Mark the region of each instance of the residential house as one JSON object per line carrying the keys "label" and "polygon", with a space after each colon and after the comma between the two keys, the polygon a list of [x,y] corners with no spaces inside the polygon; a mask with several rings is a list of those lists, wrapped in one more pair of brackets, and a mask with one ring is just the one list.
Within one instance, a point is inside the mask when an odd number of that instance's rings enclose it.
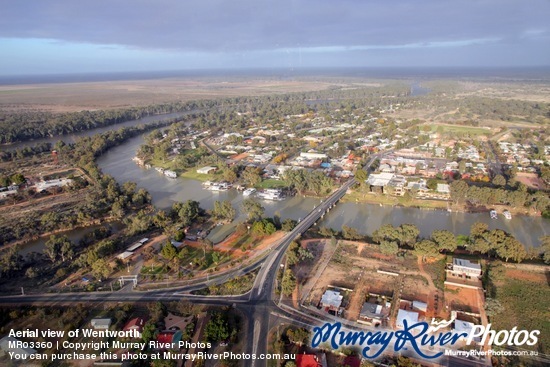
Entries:
{"label": "residential house", "polygon": [[95,318],[91,320],[91,326],[95,329],[107,330],[110,326],[112,321],[110,318]]}
{"label": "residential house", "polygon": [[140,333],[142,332],[145,322],[144,318],[136,317],[127,322],[123,329],[125,331],[135,330],[139,332]]}
{"label": "residential house", "polygon": [[469,260],[457,258],[453,258],[453,262],[451,266],[447,266],[447,270],[454,276],[468,279],[475,278],[480,279],[482,274],[481,265],[477,262],[473,262]]}
{"label": "residential house", "polygon": [[326,312],[331,311],[338,312],[342,303],[343,297],[340,293],[339,291],[327,290],[326,290],[321,299],[320,303],[322,308],[324,308]]}

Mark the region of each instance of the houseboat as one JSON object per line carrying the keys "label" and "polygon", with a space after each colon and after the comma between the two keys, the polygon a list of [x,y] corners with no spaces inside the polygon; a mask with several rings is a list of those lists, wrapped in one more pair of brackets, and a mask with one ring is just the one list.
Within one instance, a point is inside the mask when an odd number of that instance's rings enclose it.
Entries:
{"label": "houseboat", "polygon": [[254,194],[255,192],[256,194],[256,189],[252,188],[247,188],[249,189],[245,189],[243,193],[243,196],[250,196]]}
{"label": "houseboat", "polygon": [[214,191],[227,191],[230,187],[231,186],[227,183],[223,182],[220,183],[216,182],[217,183],[212,183],[208,188],[209,190]]}
{"label": "houseboat", "polygon": [[176,178],[177,176],[176,172],[169,170],[165,170],[164,173],[165,176],[171,178]]}
{"label": "houseboat", "polygon": [[490,214],[491,219],[497,219],[497,214],[496,210],[492,210],[491,209]]}
{"label": "houseboat", "polygon": [[266,189],[258,193],[257,196],[262,199],[271,200],[277,201],[284,200],[284,196],[281,190],[275,189]]}

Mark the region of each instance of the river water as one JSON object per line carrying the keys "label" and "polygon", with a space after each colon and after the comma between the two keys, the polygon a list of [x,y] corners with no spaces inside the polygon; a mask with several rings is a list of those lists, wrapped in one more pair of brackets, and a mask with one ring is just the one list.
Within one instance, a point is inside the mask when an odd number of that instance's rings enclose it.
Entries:
{"label": "river water", "polygon": [[[415,224],[420,230],[421,236],[428,237],[434,229],[447,229],[456,234],[468,234],[471,225],[478,221],[487,223],[490,229],[500,228],[510,233],[527,246],[540,247],[540,237],[550,234],[550,220],[539,217],[515,216],[510,221],[501,217],[492,221],[487,213],[451,213],[440,211],[374,205],[361,203],[339,203],[319,224],[341,231],[342,224],[357,228],[363,234],[370,234],[382,225],[389,223],[396,226],[403,223]],[[243,195],[235,190],[220,192],[214,192],[204,189],[199,181],[182,178],[170,179],[153,169],[145,169],[135,164],[132,160],[138,148],[143,142],[143,135],[130,139],[121,145],[111,149],[98,159],[98,164],[104,173],[112,175],[119,183],[130,181],[136,182],[138,186],[147,189],[152,196],[154,206],[167,210],[176,201],[194,200],[199,201],[203,209],[212,209],[216,200],[230,200],[233,206],[239,210],[239,216],[233,224],[216,227],[208,236],[212,241],[218,242],[231,233],[233,227],[245,217],[240,211],[240,205],[243,199]],[[299,220],[320,203],[320,199],[296,196],[282,201],[262,201],[266,216],[279,215],[282,219],[289,218]],[[62,137],[65,141],[127,126],[132,126],[172,118],[180,117],[191,112],[185,112],[165,115],[151,116],[142,119]],[[41,239],[23,245],[22,252],[39,251],[43,248],[45,240]],[[87,228],[69,232],[68,236],[75,242],[94,228]],[[427,90],[417,85],[412,85],[416,94],[423,94]],[[36,141],[17,144],[21,146],[38,143]],[[55,142],[61,138],[57,137],[43,141]]]}
{"label": "river water", "polygon": [[78,132],[70,134],[45,138],[36,139],[31,141],[19,142],[8,145],[0,145],[0,150],[6,151],[10,151],[28,146],[32,146],[43,143],[51,143],[52,145],[61,140],[62,140],[66,143],[74,143],[79,138],[91,136],[113,130],[117,130],[124,127],[130,127],[172,119],[182,117],[196,111],[187,112],[178,112],[174,113],[148,116],[135,120],[131,120],[117,124]]}
{"label": "river water", "polygon": [[[428,237],[434,229],[447,229],[456,234],[468,234],[472,224],[478,221],[487,223],[491,229],[500,228],[510,233],[527,246],[540,246],[540,237],[550,234],[550,220],[539,217],[517,216],[508,221],[501,216],[497,219],[491,220],[488,213],[451,213],[444,211],[425,210],[413,208],[393,207],[350,202],[339,203],[319,224],[340,230],[343,224],[356,228],[364,234],[370,234],[382,225],[389,223],[396,225],[407,223],[415,224],[420,230],[421,236]],[[104,173],[112,175],[118,182],[133,181],[150,192],[155,206],[167,210],[175,201],[198,200],[204,209],[212,209],[215,200],[230,200],[235,208],[239,208],[243,195],[235,190],[216,192],[203,189],[200,181],[182,178],[170,179],[152,169],[141,168],[131,160],[139,146],[143,143],[143,137],[139,136],[129,140],[125,143],[110,150],[97,161]],[[302,218],[317,205],[320,203],[320,199],[296,196],[279,202],[262,201],[267,216],[279,215],[283,219],[288,218],[297,219]],[[209,236],[215,243],[230,233],[232,226],[218,226]]]}

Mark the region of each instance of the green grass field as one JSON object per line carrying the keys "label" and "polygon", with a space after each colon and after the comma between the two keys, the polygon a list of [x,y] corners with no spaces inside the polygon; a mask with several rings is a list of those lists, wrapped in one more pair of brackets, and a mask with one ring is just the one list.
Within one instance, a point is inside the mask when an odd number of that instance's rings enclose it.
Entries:
{"label": "green grass field", "polygon": [[489,129],[478,127],[458,125],[442,124],[432,124],[430,125],[432,133],[433,132],[456,133],[467,133],[471,135],[492,135],[492,131]]}

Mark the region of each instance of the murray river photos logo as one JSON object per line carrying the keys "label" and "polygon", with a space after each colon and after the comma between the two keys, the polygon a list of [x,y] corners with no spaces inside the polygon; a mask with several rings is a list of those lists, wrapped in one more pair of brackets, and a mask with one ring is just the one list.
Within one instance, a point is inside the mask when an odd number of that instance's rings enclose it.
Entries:
{"label": "murray river photos logo", "polygon": [[500,346],[504,345],[513,346],[520,346],[526,344],[530,346],[535,345],[538,341],[539,330],[528,331],[524,330],[517,330],[516,326],[511,331],[505,330],[496,331],[491,329],[491,324],[485,325],[474,325],[469,332],[436,332],[442,328],[450,325],[455,320],[434,323],[430,326],[427,322],[420,322],[409,325],[405,319],[403,330],[393,331],[351,331],[343,330],[341,323],[326,323],[322,326],[313,328],[312,347],[316,347],[323,343],[329,343],[334,350],[342,346],[357,346],[362,347],[362,355],[366,358],[373,359],[378,357],[392,345],[394,353],[410,347],[422,358],[431,359],[440,357],[445,352],[441,351],[435,351],[435,347],[451,346],[462,340],[469,346],[472,342]]}

